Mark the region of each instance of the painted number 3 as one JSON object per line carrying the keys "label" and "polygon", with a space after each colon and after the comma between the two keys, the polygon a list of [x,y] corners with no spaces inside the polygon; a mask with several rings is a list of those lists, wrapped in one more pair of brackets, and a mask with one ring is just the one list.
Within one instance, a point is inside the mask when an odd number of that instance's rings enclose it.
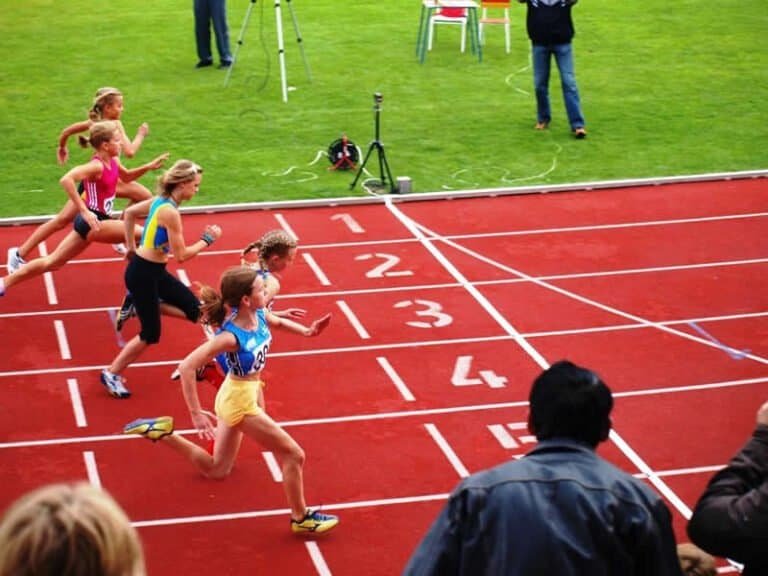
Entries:
{"label": "painted number 3", "polygon": [[442,306],[438,303],[431,301],[418,299],[414,301],[406,300],[394,304],[394,308],[405,308],[417,305],[423,307],[414,311],[416,316],[434,319],[428,322],[419,320],[406,322],[407,325],[419,328],[425,328],[442,327],[450,325],[454,319],[448,314],[442,312]]}

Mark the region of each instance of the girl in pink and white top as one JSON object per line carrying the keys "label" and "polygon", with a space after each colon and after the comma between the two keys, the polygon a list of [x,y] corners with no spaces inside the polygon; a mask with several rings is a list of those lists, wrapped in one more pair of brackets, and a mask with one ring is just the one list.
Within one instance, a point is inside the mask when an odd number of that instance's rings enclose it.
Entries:
{"label": "girl in pink and white top", "polygon": [[[149,171],[160,168],[169,154],[164,153],[145,165],[129,170],[122,165],[118,158],[121,148],[122,135],[118,125],[112,121],[93,123],[91,128],[89,142],[96,152],[90,162],[73,168],[60,179],[60,183],[77,209],[73,229],[60,243],[50,255],[38,258],[24,265],[12,274],[0,279],[0,295],[16,284],[50,271],[57,270],[84,250],[92,242],[112,244],[119,242],[125,237],[125,229],[122,222],[112,219],[111,215],[118,181],[131,182]],[[78,181],[84,182],[84,192],[82,196],[77,191]],[[141,229],[136,227],[137,236],[141,234]]]}

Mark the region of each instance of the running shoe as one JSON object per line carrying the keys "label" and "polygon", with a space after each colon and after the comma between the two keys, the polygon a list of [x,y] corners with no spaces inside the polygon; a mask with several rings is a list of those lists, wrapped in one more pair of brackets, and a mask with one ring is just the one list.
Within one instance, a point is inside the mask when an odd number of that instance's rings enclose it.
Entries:
{"label": "running shoe", "polygon": [[307,509],[304,517],[299,521],[291,519],[291,528],[293,533],[321,533],[326,532],[332,529],[338,524],[339,520],[337,516],[324,514],[317,510]]}
{"label": "running shoe", "polygon": [[27,262],[19,255],[18,247],[13,247],[8,249],[7,256],[7,269],[9,274],[13,274]]}
{"label": "running shoe", "polygon": [[130,293],[126,293],[126,294],[116,315],[115,322],[115,331],[120,332],[126,321],[131,318],[137,316],[133,298]]}
{"label": "running shoe", "polygon": [[114,251],[121,255],[123,255],[127,254],[127,248],[125,244],[123,243],[115,243],[117,244],[112,244],[112,249],[113,247]]}
{"label": "running shoe", "polygon": [[135,420],[125,425],[123,431],[124,434],[135,434],[143,436],[155,442],[165,436],[172,434],[174,430],[173,418],[168,416],[161,416],[163,417],[140,419]]}
{"label": "running shoe", "polygon": [[101,382],[112,396],[118,398],[127,398],[131,396],[130,391],[125,387],[123,379],[120,375],[111,373],[107,369],[102,370],[100,378]]}

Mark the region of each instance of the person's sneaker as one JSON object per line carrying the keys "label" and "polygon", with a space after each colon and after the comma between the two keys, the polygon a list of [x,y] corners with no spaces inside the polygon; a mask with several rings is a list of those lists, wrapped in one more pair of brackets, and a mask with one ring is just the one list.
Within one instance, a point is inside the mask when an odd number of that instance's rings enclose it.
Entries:
{"label": "person's sneaker", "polygon": [[232,63],[231,61],[223,61],[219,64],[218,69],[226,69],[231,67]]}
{"label": "person's sneaker", "polygon": [[548,129],[549,123],[549,122],[544,121],[542,122],[537,122],[535,126],[536,131],[537,130],[544,130]]}
{"label": "person's sneaker", "polygon": [[115,243],[117,244],[112,244],[112,249],[113,247],[114,251],[121,255],[123,255],[127,254],[127,248],[125,244],[123,243]]}
{"label": "person's sneaker", "polygon": [[135,434],[143,436],[155,442],[165,436],[172,434],[174,430],[173,418],[168,416],[154,418],[138,419],[126,424],[123,429],[123,434]]}
{"label": "person's sneaker", "polygon": [[127,398],[131,396],[130,391],[125,387],[123,379],[120,375],[111,373],[105,368],[101,373],[100,378],[101,382],[112,396],[118,398]]}
{"label": "person's sneaker", "polygon": [[13,247],[8,249],[7,256],[7,269],[9,274],[13,274],[27,262],[19,255],[18,247]]}
{"label": "person's sneaker", "polygon": [[137,316],[133,298],[130,293],[127,292],[116,315],[115,320],[115,331],[120,332],[126,321],[131,318]]}
{"label": "person's sneaker", "polygon": [[208,67],[213,65],[213,61],[211,60],[200,60],[195,66],[195,68],[201,68]]}
{"label": "person's sneaker", "polygon": [[574,137],[577,139],[582,139],[586,138],[587,134],[587,133],[585,129],[586,128],[580,127],[573,130]]}
{"label": "person's sneaker", "polygon": [[321,533],[326,532],[332,529],[338,524],[339,520],[337,516],[324,514],[317,510],[307,509],[304,517],[298,521],[291,518],[291,528],[293,533]]}

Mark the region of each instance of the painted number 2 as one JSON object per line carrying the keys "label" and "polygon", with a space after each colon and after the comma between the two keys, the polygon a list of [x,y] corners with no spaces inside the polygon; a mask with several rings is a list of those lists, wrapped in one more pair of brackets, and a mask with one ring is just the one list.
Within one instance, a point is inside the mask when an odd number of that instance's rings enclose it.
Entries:
{"label": "painted number 2", "polygon": [[414,273],[409,270],[390,270],[400,263],[400,259],[396,256],[384,253],[377,253],[373,254],[363,254],[355,257],[356,260],[363,261],[374,258],[383,259],[382,263],[376,266],[366,273],[366,277],[371,278],[396,277],[399,276],[410,276]]}
{"label": "painted number 2", "polygon": [[493,370],[482,370],[478,371],[480,378],[469,377],[473,356],[459,356],[457,358],[451,382],[455,386],[468,386],[485,384],[492,388],[503,388],[508,380],[502,376],[498,376]]}
{"label": "painted number 2", "polygon": [[442,311],[442,307],[439,303],[418,299],[414,301],[406,300],[394,304],[394,308],[405,308],[416,305],[422,306],[422,308],[415,310],[415,314],[420,317],[432,318],[433,320],[429,322],[425,321],[412,321],[406,322],[407,325],[419,328],[428,328],[449,326],[452,322],[452,317]]}

